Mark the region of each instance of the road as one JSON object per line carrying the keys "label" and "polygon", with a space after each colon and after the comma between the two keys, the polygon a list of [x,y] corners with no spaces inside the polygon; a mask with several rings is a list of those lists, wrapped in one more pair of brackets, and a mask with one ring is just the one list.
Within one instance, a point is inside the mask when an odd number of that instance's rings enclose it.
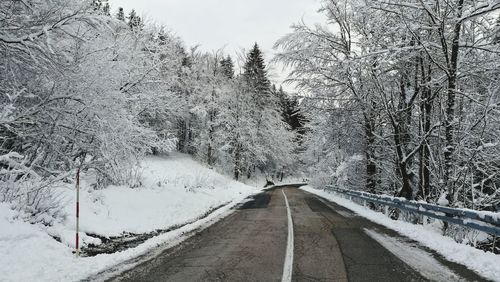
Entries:
{"label": "road", "polygon": [[[399,235],[394,232],[354,214],[351,211],[294,187],[281,187],[258,195],[252,200],[239,206],[235,212],[177,246],[109,280],[112,281],[291,281],[352,281],[485,281],[464,267],[447,261],[438,255]],[[290,218],[294,224],[289,225]]]}

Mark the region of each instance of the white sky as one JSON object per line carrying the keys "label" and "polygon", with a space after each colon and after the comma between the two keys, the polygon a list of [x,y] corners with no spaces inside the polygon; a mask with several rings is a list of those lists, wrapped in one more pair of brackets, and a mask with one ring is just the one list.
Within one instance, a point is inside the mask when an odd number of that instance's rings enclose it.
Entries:
{"label": "white sky", "polygon": [[[264,52],[267,63],[273,57],[274,51],[272,47],[277,39],[291,31],[290,26],[302,19],[309,25],[319,22],[324,22],[322,16],[316,12],[320,6],[319,0],[110,0],[112,7],[112,14],[116,13],[117,7],[124,7],[126,14],[132,9],[136,10],[139,15],[145,16],[147,20],[163,25],[183,39],[187,46],[201,44],[200,48],[205,51],[213,51],[223,47],[225,52],[234,55],[244,49],[249,50],[256,41]],[[279,66],[274,66],[271,75],[271,79],[278,83],[286,76]],[[289,85],[286,90],[293,91]]]}

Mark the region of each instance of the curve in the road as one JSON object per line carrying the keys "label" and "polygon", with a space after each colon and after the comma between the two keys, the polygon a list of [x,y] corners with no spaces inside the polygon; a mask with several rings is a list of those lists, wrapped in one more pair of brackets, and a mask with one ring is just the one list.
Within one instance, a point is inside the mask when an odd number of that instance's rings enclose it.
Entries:
{"label": "curve in the road", "polygon": [[[396,233],[361,217],[344,208],[301,190],[290,187],[281,187],[263,192],[252,200],[243,204],[233,213],[222,220],[196,234],[177,247],[166,250],[156,257],[146,261],[112,279],[112,281],[284,281],[385,281],[440,281],[443,276],[429,275],[431,269],[426,273],[405,259],[410,255],[410,251],[398,245],[398,252],[409,252],[403,256],[394,254],[395,249],[384,245],[379,241],[397,237],[397,241],[405,243],[407,239],[403,238]],[[485,281],[466,268],[446,261],[427,250],[421,249],[453,272],[447,278],[471,281]],[[365,230],[373,230],[382,235],[377,237]]]}

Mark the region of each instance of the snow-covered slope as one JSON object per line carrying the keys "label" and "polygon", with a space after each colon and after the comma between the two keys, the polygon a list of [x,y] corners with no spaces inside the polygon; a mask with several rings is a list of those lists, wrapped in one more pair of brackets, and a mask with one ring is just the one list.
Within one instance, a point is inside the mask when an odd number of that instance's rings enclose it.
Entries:
{"label": "snow-covered slope", "polygon": [[[82,176],[81,199],[81,236],[84,244],[90,243],[99,244],[100,240],[85,234],[95,234],[106,237],[120,235],[124,232],[143,233],[196,221],[181,228],[152,238],[137,247],[113,254],[104,254],[93,257],[77,258],[72,253],[75,235],[75,190],[72,184],[53,189],[60,189],[62,202],[66,203],[64,210],[66,216],[49,227],[38,224],[29,224],[20,219],[24,216],[11,210],[7,203],[0,204],[0,281],[75,281],[94,274],[126,260],[145,253],[163,243],[163,248],[179,241],[185,233],[210,223],[227,214],[233,206],[248,196],[259,191],[259,189],[234,181],[199,164],[186,155],[175,154],[168,157],[154,157],[146,159],[141,165],[142,175],[142,186],[134,189],[118,186],[112,186],[102,190],[95,191],[90,186],[91,176]],[[196,220],[221,205],[226,205],[200,220]],[[59,238],[61,242],[56,241],[53,237]]]}

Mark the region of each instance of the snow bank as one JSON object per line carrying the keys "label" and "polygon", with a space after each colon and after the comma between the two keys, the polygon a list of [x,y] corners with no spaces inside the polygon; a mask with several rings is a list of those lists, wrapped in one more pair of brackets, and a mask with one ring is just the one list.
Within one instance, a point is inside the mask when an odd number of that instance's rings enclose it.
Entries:
{"label": "snow bank", "polygon": [[[112,186],[102,190],[90,192],[87,184],[81,194],[80,210],[81,230],[86,233],[93,233],[103,235],[120,235],[123,231],[137,233],[149,232],[161,227],[166,227],[183,223],[199,216],[212,208],[232,201],[238,196],[246,196],[256,189],[216,173],[194,161],[190,157],[180,154],[174,154],[166,159],[158,157],[149,158],[141,164],[143,172],[142,187],[133,189],[126,187]],[[65,225],[74,227],[74,206],[72,202],[67,207],[66,212],[69,216]],[[66,198],[74,198],[74,187],[65,190]]]}
{"label": "snow bank", "polygon": [[492,253],[487,253],[467,245],[457,243],[451,238],[443,236],[436,230],[426,226],[416,225],[402,221],[396,221],[392,220],[381,213],[373,211],[328,191],[316,189],[310,186],[300,188],[306,191],[317,195],[343,206],[372,221],[390,228],[407,237],[419,242],[423,245],[438,252],[449,260],[463,265],[484,277],[496,281],[500,281],[500,256]]}
{"label": "snow bank", "polygon": [[[83,243],[99,244],[99,240],[84,233],[105,236],[119,235],[124,232],[143,233],[185,223],[196,219],[215,207],[227,204],[203,219],[175,230],[150,239],[137,247],[113,254],[105,254],[84,258],[76,258],[72,253],[74,244],[75,212],[74,204],[75,192],[71,184],[56,189],[60,189],[62,199],[66,202],[65,210],[66,216],[54,225],[49,227],[38,224],[30,224],[22,221],[23,215],[11,210],[8,204],[0,203],[0,281],[75,281],[83,279],[130,259],[149,252],[161,245],[163,249],[181,241],[188,232],[207,225],[228,214],[232,207],[250,195],[260,190],[234,181],[199,164],[186,155],[177,154],[163,158],[157,157],[149,158],[142,163],[141,168],[143,172],[142,187],[133,189],[115,186],[95,192],[90,186],[92,176],[86,175],[82,176],[81,198],[81,235]],[[52,236],[59,238],[61,242],[56,241]]]}

